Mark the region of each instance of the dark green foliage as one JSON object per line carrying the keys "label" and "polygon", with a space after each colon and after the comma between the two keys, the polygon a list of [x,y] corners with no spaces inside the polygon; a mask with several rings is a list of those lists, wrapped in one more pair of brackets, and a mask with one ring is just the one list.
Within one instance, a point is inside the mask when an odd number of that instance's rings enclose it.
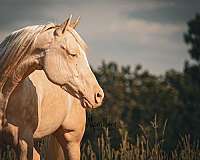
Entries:
{"label": "dark green foliage", "polygon": [[188,22],[188,32],[184,35],[184,39],[186,43],[190,45],[191,47],[189,51],[191,59],[192,59],[198,63],[200,62],[200,28],[199,30],[200,26],[200,15],[198,14],[196,14],[195,18]]}
{"label": "dark green foliage", "polygon": [[129,135],[126,129],[119,129],[120,137],[119,137],[121,141],[119,146],[116,148],[112,147],[111,139],[108,128],[103,128],[100,136],[98,136],[94,143],[98,144],[95,149],[94,145],[88,139],[82,146],[81,151],[82,155],[81,160],[89,160],[87,159],[95,160],[200,160],[200,150],[198,141],[192,143],[190,136],[186,135],[180,138],[176,146],[173,150],[174,151],[166,152],[163,148],[164,143],[166,143],[165,136],[166,127],[167,121],[162,125],[158,124],[157,120],[157,116],[155,116],[153,121],[149,125],[148,129],[143,128],[140,124],[140,130],[142,130],[142,134],[136,136],[136,143],[131,143],[129,139]]}
{"label": "dark green foliage", "polygon": [[[163,120],[168,119],[168,124],[166,130],[166,142],[164,147],[167,151],[175,148],[179,137],[185,134],[190,134],[191,139],[200,139],[200,62],[200,16],[198,13],[193,20],[188,22],[188,31],[184,35],[184,40],[190,47],[189,53],[192,61],[186,61],[183,72],[178,72],[174,70],[169,70],[162,76],[157,76],[153,75],[147,71],[143,70],[141,65],[136,66],[133,71],[129,66],[124,66],[120,67],[116,64],[114,62],[108,63],[103,62],[102,66],[95,71],[97,78],[104,89],[105,93],[105,102],[102,108],[92,113],[93,118],[100,123],[106,119],[118,125],[116,125],[119,129],[122,122],[128,130],[132,142],[136,141],[135,136],[141,133],[137,124],[142,124],[145,129],[148,123],[156,113],[159,117],[158,121],[163,124]],[[110,137],[118,137],[119,133],[114,129],[109,129],[115,132]],[[96,134],[88,136],[92,138],[96,138]],[[117,142],[115,140],[113,144],[117,146]],[[87,128],[91,128],[89,124]],[[86,137],[88,138],[87,133],[86,131]]]}
{"label": "dark green foliage", "polygon": [[[114,146],[117,146],[117,142],[120,143],[120,142],[117,138],[119,134],[117,130],[123,124],[128,131],[132,142],[136,142],[136,135],[140,134],[139,124],[143,125],[145,129],[149,122],[154,116],[155,114],[159,116],[159,123],[163,123],[163,120],[168,119],[169,123],[167,133],[167,138],[168,142],[165,147],[171,147],[175,146],[179,133],[178,129],[179,121],[178,116],[182,109],[183,105],[179,98],[179,94],[177,90],[174,86],[170,84],[170,76],[176,74],[171,71],[167,73],[164,77],[152,75],[148,71],[144,71],[140,65],[136,66],[135,70],[131,71],[129,66],[120,68],[114,63],[108,63],[110,64],[103,63],[101,68],[96,71],[96,75],[101,85],[104,89],[105,95],[105,101],[102,108],[99,109],[94,112],[89,112],[89,116],[87,128],[94,130],[93,134],[88,135],[87,129],[86,132],[86,139],[89,138],[94,139],[98,136],[100,132],[102,127],[108,127],[110,130],[111,137],[114,138]],[[91,119],[96,122],[102,123],[101,127],[97,127],[95,128],[91,126]],[[115,124],[114,127],[110,128],[105,121],[110,121],[110,123]],[[183,120],[179,123],[185,123]]]}

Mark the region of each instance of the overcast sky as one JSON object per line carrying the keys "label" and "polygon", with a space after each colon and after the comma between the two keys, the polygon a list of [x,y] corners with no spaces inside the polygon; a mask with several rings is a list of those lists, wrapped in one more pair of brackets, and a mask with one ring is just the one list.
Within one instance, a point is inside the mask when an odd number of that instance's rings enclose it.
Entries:
{"label": "overcast sky", "polygon": [[200,12],[200,0],[0,0],[0,41],[8,34],[13,31],[28,25],[45,24],[49,22],[60,23],[66,19],[72,13],[75,17],[81,15],[81,21],[78,27],[78,31],[86,41],[89,47],[89,61],[92,66],[96,67],[100,65],[103,59],[107,62],[114,61],[121,65],[130,65],[134,67],[137,64],[142,64],[144,68],[149,70],[153,73],[159,74],[171,68],[181,70],[183,66],[184,60],[188,58],[187,52],[188,48],[183,41],[183,33],[186,32],[187,28],[186,22],[194,17],[195,13]]}

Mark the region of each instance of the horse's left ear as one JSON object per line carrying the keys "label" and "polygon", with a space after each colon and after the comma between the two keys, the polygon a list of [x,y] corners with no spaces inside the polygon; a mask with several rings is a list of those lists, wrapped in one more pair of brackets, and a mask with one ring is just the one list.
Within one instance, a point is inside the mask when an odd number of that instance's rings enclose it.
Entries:
{"label": "horse's left ear", "polygon": [[80,15],[76,20],[76,21],[69,25],[71,26],[71,27],[75,29],[77,25],[78,25],[80,20]]}

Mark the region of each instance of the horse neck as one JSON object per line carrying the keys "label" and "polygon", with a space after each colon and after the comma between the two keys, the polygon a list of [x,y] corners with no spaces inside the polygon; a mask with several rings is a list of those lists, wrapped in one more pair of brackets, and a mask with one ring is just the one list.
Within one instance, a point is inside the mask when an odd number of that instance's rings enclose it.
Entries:
{"label": "horse neck", "polygon": [[6,80],[2,88],[1,87],[0,98],[0,131],[2,127],[3,126],[7,124],[5,116],[6,116],[6,110],[9,98],[12,93],[19,83],[30,74],[35,70],[36,70],[39,64],[38,65],[37,58],[34,56],[30,56],[25,58],[17,65],[16,69],[10,75]]}
{"label": "horse neck", "polygon": [[39,62],[40,56],[34,56],[30,55],[26,57],[19,63],[19,64],[13,72],[10,77],[7,78],[5,83],[2,88],[2,92],[5,98],[9,98],[10,95],[20,82],[22,81],[34,71],[38,69],[40,69]]}

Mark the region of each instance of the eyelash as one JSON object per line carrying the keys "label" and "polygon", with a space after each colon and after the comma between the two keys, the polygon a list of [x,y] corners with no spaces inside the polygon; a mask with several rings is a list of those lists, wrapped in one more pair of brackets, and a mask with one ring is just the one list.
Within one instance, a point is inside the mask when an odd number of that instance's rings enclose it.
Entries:
{"label": "eyelash", "polygon": [[[63,50],[67,51],[66,48],[62,45],[60,46]],[[70,56],[74,57],[78,56],[75,54],[69,54]]]}
{"label": "eyelash", "polygon": [[70,54],[70,56],[74,57],[78,56],[75,54]]}

